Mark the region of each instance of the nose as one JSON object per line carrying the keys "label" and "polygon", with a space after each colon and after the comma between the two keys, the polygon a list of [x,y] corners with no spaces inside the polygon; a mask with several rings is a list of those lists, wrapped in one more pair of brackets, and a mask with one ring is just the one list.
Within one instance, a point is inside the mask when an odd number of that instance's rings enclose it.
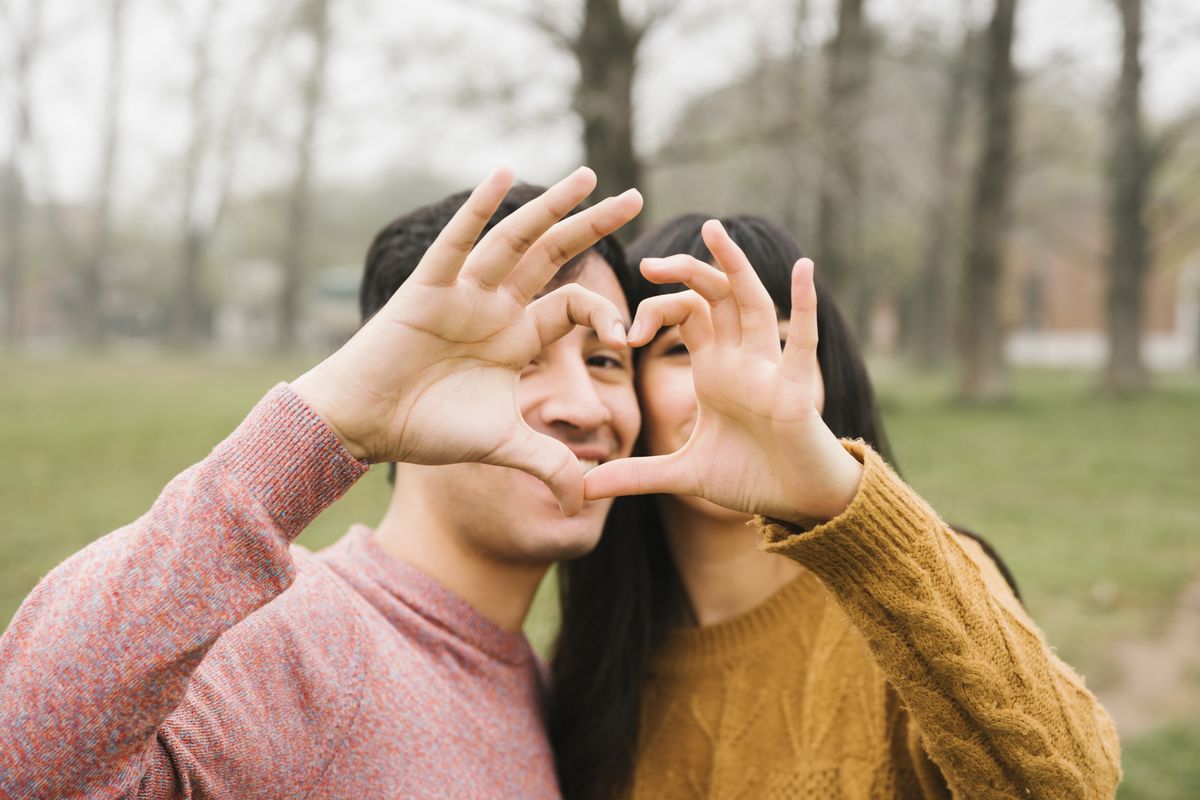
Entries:
{"label": "nose", "polygon": [[548,379],[545,399],[541,404],[538,416],[543,424],[551,428],[564,429],[568,432],[592,432],[609,423],[612,418],[611,410],[601,397],[586,363],[579,359],[567,358],[559,361],[544,378]]}

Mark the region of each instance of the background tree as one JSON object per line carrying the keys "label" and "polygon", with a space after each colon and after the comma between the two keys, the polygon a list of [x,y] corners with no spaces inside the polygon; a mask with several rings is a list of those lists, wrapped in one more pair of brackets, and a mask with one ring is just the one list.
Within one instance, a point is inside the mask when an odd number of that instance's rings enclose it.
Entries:
{"label": "background tree", "polygon": [[1148,376],[1141,354],[1142,332],[1142,312],[1145,278],[1150,266],[1145,215],[1151,166],[1148,156],[1142,117],[1141,91],[1143,71],[1140,52],[1142,40],[1142,0],[1114,0],[1121,22],[1122,61],[1115,97],[1109,167],[1109,229],[1111,244],[1108,261],[1109,280],[1107,306],[1107,328],[1109,356],[1102,384],[1107,390],[1121,392],[1140,391],[1148,385]]}
{"label": "background tree", "polygon": [[267,139],[256,111],[258,82],[263,68],[286,30],[280,19],[287,7],[278,1],[264,5],[250,32],[244,57],[235,73],[239,76],[236,90],[224,105],[218,102],[213,60],[218,28],[227,7],[225,0],[206,0],[198,23],[188,22],[183,5],[172,5],[185,36],[191,59],[186,104],[189,118],[188,137],[180,171],[182,200],[180,213],[179,268],[168,340],[176,348],[191,349],[210,334],[211,303],[205,281],[206,261],[225,214],[234,186],[244,145],[250,138]]}
{"label": "background tree", "polygon": [[299,28],[311,47],[311,58],[302,84],[302,115],[300,129],[295,146],[295,168],[288,196],[281,262],[283,281],[281,287],[276,348],[282,351],[293,350],[296,345],[302,293],[310,266],[307,262],[311,238],[314,148],[320,116],[324,101],[327,63],[330,47],[330,0],[302,0],[298,10]]}
{"label": "background tree", "polygon": [[102,348],[106,338],[104,296],[102,269],[110,250],[112,235],[112,216],[114,180],[118,162],[121,127],[120,114],[122,103],[126,0],[110,0],[107,10],[108,65],[100,128],[101,133],[97,183],[89,247],[80,264],[80,279],[81,295],[77,316],[77,340],[87,348]]}
{"label": "background tree", "polygon": [[780,212],[781,221],[788,230],[798,236],[803,224],[803,208],[811,201],[804,190],[802,154],[809,130],[808,114],[810,103],[806,74],[812,64],[807,38],[812,13],[811,0],[793,0],[791,17],[791,46],[786,93],[783,104],[790,112],[786,121],[786,134],[790,144],[786,153],[786,167],[789,174],[788,190],[784,192]]}
{"label": "background tree", "polygon": [[26,195],[29,183],[34,131],[31,84],[42,43],[42,0],[32,0],[26,5],[25,20],[18,20],[14,9],[5,7],[12,58],[11,70],[12,98],[11,112],[13,133],[7,159],[8,173],[3,183],[4,234],[6,245],[3,275],[4,317],[4,341],[11,349],[20,346],[26,336],[25,302],[27,231],[27,206]]}
{"label": "background tree", "polygon": [[909,349],[917,367],[927,370],[942,364],[949,354],[952,341],[953,297],[950,290],[954,282],[962,216],[959,212],[962,178],[959,166],[967,109],[979,42],[969,19],[970,2],[964,2],[960,45],[944,62],[944,91],[940,104],[933,156],[934,171],[925,211],[923,252],[908,304],[907,320]]}
{"label": "background tree", "polygon": [[869,101],[871,45],[864,9],[864,0],[839,0],[836,33],[829,45],[826,105],[823,117],[824,141],[817,227],[817,253],[822,270],[842,308],[862,339],[867,339],[870,306],[863,240],[863,160],[862,135]]}
{"label": "background tree", "polygon": [[994,11],[986,33],[986,58],[983,99],[984,124],[983,145],[979,155],[968,235],[967,255],[959,326],[962,364],[961,396],[969,401],[989,401],[1001,398],[1007,391],[1002,351],[1004,330],[1000,315],[999,292],[1005,252],[1013,155],[1014,105],[1016,78],[1012,57],[1017,0],[995,0]]}
{"label": "background tree", "polygon": [[[642,184],[642,168],[634,148],[634,112],[632,96],[638,47],[646,28],[632,25],[622,12],[619,0],[584,0],[583,20],[579,33],[569,45],[579,64],[580,76],[573,102],[574,109],[582,121],[585,161],[596,169],[598,176],[598,196],[611,195]],[[627,235],[637,235],[636,226]]]}
{"label": "background tree", "polygon": [[[224,4],[224,0],[210,0],[204,7],[200,22],[189,30],[190,77],[188,95],[188,138],[182,166],[182,201],[180,211],[179,273],[170,333],[171,344],[182,349],[190,349],[196,346],[204,334],[208,309],[202,275],[209,237],[200,195],[204,169],[212,144],[213,125],[210,92],[212,50],[215,44],[215,30]],[[175,5],[183,26],[188,26],[183,9]]]}
{"label": "background tree", "polygon": [[[659,0],[652,2],[641,20],[635,20],[623,11],[620,0],[583,0],[580,20],[574,24],[551,12],[547,1],[537,0],[529,19],[555,43],[573,56],[579,67],[579,79],[574,88],[571,106],[581,120],[584,160],[598,175],[597,197],[613,195],[635,186],[644,189],[642,162],[636,151],[633,93],[639,47],[653,27],[676,10],[679,0]],[[622,238],[635,238],[648,214],[644,212],[622,229]],[[646,196],[646,207],[650,207],[650,198]]]}

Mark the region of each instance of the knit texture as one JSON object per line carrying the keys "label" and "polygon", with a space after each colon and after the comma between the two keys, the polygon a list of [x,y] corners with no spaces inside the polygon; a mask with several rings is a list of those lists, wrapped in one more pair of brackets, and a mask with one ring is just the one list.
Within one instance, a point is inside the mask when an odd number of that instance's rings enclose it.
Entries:
{"label": "knit texture", "polygon": [[848,509],[836,519],[807,531],[759,518],[765,549],[792,558],[807,569],[801,576],[749,613],[715,626],[674,630],[652,663],[645,685],[633,796],[639,798],[683,797],[842,800],[869,798],[1111,798],[1120,779],[1119,746],[1113,723],[1079,677],[1056,657],[979,544],[955,533],[861,441],[844,444],[865,466],[861,487]]}
{"label": "knit texture", "polygon": [[334,546],[316,555],[289,543],[367,470],[297,395],[282,384],[266,396],[236,431],[207,458],[173,480],[142,519],[91,544],[55,569],[30,594],[0,641],[0,798],[193,798],[558,797],[551,755],[542,724],[539,666],[524,635],[504,631],[428,576],[379,549],[367,528],[355,527]]}

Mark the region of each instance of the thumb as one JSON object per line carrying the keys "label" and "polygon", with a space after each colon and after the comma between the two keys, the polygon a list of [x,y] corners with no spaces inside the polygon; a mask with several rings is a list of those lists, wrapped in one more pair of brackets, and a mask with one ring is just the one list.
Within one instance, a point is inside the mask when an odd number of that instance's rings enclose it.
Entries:
{"label": "thumb", "polygon": [[627,495],[659,494],[691,494],[692,490],[677,454],[620,459],[599,465],[588,471],[584,477],[584,498],[588,500]]}
{"label": "thumb", "polygon": [[575,454],[563,443],[549,436],[536,432],[523,422],[514,428],[512,438],[485,459],[486,463],[515,468],[530,474],[544,482],[553,493],[565,516],[573,516],[581,510],[584,502],[583,489],[583,474]]}

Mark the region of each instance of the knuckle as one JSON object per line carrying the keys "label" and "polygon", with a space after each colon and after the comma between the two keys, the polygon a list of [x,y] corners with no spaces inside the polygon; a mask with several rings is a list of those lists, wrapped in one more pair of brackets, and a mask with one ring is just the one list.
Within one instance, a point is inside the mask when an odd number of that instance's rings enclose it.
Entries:
{"label": "knuckle", "polygon": [[501,229],[497,231],[506,247],[516,253],[525,253],[536,239],[518,230]]}
{"label": "knuckle", "polygon": [[559,220],[566,216],[576,204],[570,203],[564,199],[560,200],[555,192],[551,191],[547,191],[538,198],[540,204],[545,214],[555,220]]}
{"label": "knuckle", "polygon": [[469,237],[464,234],[449,236],[445,243],[447,247],[456,252],[462,254],[470,253],[474,245],[474,239]]}
{"label": "knuckle", "polygon": [[573,253],[557,241],[552,241],[547,244],[546,249],[547,256],[556,267],[560,267],[568,261],[572,257]]}

